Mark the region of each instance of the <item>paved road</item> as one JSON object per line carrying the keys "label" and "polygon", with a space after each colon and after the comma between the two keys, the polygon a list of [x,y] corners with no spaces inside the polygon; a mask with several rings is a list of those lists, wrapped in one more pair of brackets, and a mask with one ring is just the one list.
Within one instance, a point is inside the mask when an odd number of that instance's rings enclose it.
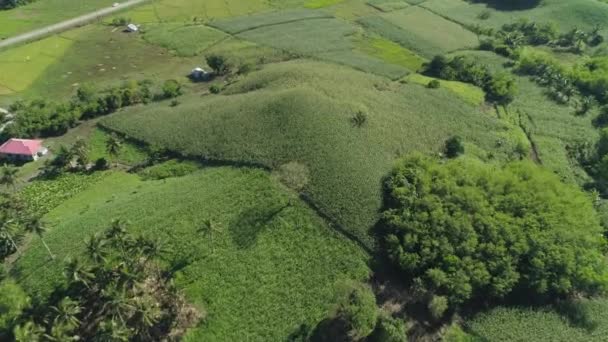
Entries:
{"label": "paved road", "polygon": [[[140,4],[149,0],[132,0],[121,3],[115,7],[104,8],[91,13],[87,14],[52,25],[0,41],[0,49],[15,45],[43,38],[43,37],[65,31],[69,29],[87,24],[95,20],[114,13]],[[111,4],[113,0],[105,0]]]}

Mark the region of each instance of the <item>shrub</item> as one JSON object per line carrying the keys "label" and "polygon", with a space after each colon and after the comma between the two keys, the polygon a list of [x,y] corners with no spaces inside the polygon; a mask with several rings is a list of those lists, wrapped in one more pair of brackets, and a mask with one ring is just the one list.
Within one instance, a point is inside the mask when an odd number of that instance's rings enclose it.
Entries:
{"label": "shrub", "polygon": [[478,14],[477,18],[481,20],[486,20],[490,18],[492,13],[488,10],[484,10]]}
{"label": "shrub", "polygon": [[184,162],[175,160],[172,160],[156,165],[143,170],[139,173],[143,180],[159,180],[169,178],[177,177],[181,177],[192,173],[199,169],[198,163],[190,162]]}
{"label": "shrub", "polygon": [[338,303],[334,311],[334,316],[339,319],[345,322],[348,330],[349,337],[356,341],[364,338],[371,334],[375,327],[377,321],[378,313],[375,296],[369,287],[363,284],[350,281],[338,284]]}
{"label": "shrub", "polygon": [[282,183],[286,185],[290,188],[296,191],[302,191],[309,182],[310,178],[310,174],[308,168],[303,164],[296,162],[289,162],[289,163],[281,165],[277,171],[277,175],[279,179]]}
{"label": "shrub", "polygon": [[432,89],[436,89],[440,88],[441,85],[439,81],[437,80],[432,80],[428,82],[427,87],[427,88]]}
{"label": "shrub", "polygon": [[128,25],[131,21],[131,19],[130,18],[122,17],[117,17],[119,18],[114,18],[111,23],[111,26],[114,26],[119,27]]}
{"label": "shrub", "polygon": [[379,316],[379,318],[374,331],[369,337],[369,342],[408,342],[407,333],[407,328],[403,320],[397,319],[385,314]]}
{"label": "shrub", "polygon": [[464,153],[464,146],[462,142],[462,139],[458,136],[453,136],[446,141],[445,148],[445,153],[448,158],[454,158]]}
{"label": "shrub", "polygon": [[206,57],[206,61],[207,65],[213,69],[216,75],[220,76],[230,74],[232,70],[233,66],[229,61],[227,57],[220,55],[211,55]]}
{"label": "shrub", "polygon": [[210,85],[209,91],[213,94],[219,94],[221,92],[221,88],[217,85],[212,85],[211,87]]}
{"label": "shrub", "polygon": [[448,299],[444,296],[433,296],[429,303],[428,304],[428,308],[429,312],[434,319],[436,320],[440,320],[444,315],[448,308]]}
{"label": "shrub", "polygon": [[367,122],[367,115],[362,111],[357,111],[350,120],[353,126],[359,128],[363,127]]}
{"label": "shrub", "polygon": [[14,281],[7,280],[0,283],[0,337],[4,336],[5,337],[12,332],[12,328],[23,312],[30,307],[30,299],[24,291]]}
{"label": "shrub", "polygon": [[443,162],[418,154],[412,154],[398,164],[386,182],[386,207],[381,224],[381,245],[387,256],[403,274],[406,279],[413,279],[424,286],[429,293],[446,297],[451,308],[478,297],[488,301],[501,299],[518,289],[524,295],[550,299],[575,293],[591,294],[604,292],[608,283],[608,269],[601,251],[604,241],[598,216],[589,197],[576,187],[561,183],[557,176],[528,162],[513,162],[503,166],[489,165],[469,159],[456,159]]}
{"label": "shrub", "polygon": [[103,158],[98,158],[95,162],[94,168],[96,169],[94,170],[106,170],[109,168],[109,164],[108,160],[102,157]]}
{"label": "shrub", "polygon": [[172,107],[175,107],[179,105],[180,103],[177,99],[173,99],[170,103],[171,108]]}
{"label": "shrub", "polygon": [[166,80],[163,84],[162,89],[162,96],[165,98],[174,98],[179,96],[183,94],[181,85],[178,81],[171,79],[170,80]]}

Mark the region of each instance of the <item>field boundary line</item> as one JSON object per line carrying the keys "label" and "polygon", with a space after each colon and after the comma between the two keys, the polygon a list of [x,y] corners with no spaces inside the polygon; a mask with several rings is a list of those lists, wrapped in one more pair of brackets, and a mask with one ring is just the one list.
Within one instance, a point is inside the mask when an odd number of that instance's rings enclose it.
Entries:
{"label": "field boundary line", "polygon": [[304,18],[299,18],[281,22],[266,24],[255,26],[249,28],[234,32],[225,31],[225,30],[219,27],[213,25],[213,22],[209,23],[208,26],[215,28],[219,30],[228,34],[235,35],[235,36],[246,32],[251,31],[262,28],[275,26],[297,22],[304,21],[312,20],[329,19],[336,19],[335,17],[329,14],[324,14],[324,16]]}

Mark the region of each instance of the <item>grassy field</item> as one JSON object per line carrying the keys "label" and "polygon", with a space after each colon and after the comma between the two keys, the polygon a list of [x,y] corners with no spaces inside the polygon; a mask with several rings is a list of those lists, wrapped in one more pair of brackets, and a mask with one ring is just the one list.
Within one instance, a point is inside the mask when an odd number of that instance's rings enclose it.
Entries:
{"label": "grassy field", "polygon": [[[480,112],[445,89],[431,90],[416,85],[390,83],[381,78],[324,63],[302,62],[288,62],[268,66],[229,87],[224,95],[203,97],[184,97],[180,106],[174,109],[162,105],[155,108],[136,108],[103,120],[103,125],[143,141],[167,147],[188,156],[217,160],[260,163],[273,167],[292,161],[298,161],[309,167],[311,178],[306,191],[319,205],[360,238],[371,243],[366,231],[375,221],[381,198],[381,179],[390,168],[395,157],[408,151],[439,151],[449,135],[459,134],[470,144],[495,151],[498,156],[508,145],[495,149],[495,132],[506,132],[507,128],[490,115]],[[352,127],[351,118],[359,110],[368,116],[367,123],[361,128]]]}
{"label": "grassy field", "polygon": [[147,42],[161,46],[173,52],[178,56],[189,57],[200,55],[204,50],[223,39],[226,39],[228,36],[222,32],[203,25],[186,25],[179,23],[163,23],[159,24],[150,24],[145,26],[143,37]]}
{"label": "grassy field", "polygon": [[72,40],[57,36],[53,36],[36,42],[0,52],[0,95],[4,94],[8,95],[14,92],[21,92],[28,89],[41,75],[64,55],[74,43]]}
{"label": "grassy field", "polygon": [[498,308],[479,315],[465,325],[473,341],[503,341],[507,342],[524,341],[587,342],[605,341],[608,331],[608,299],[595,299],[593,300],[582,300],[572,304],[564,305],[556,310],[552,308]]}
{"label": "grassy field", "polygon": [[[124,173],[108,173],[99,181],[50,212],[45,218],[51,228],[44,238],[57,256],[56,261],[49,261],[39,240],[33,239],[30,248],[17,262],[14,272],[29,293],[39,296],[49,291],[51,285],[60,283],[63,259],[69,255],[79,255],[83,250],[83,241],[90,233],[105,229],[113,218],[121,218],[131,221],[131,231],[160,238],[166,251],[163,258],[166,265],[174,274],[176,285],[183,290],[190,301],[204,310],[208,319],[187,334],[185,341],[217,340],[228,341],[242,340],[253,341],[284,340],[302,324],[314,325],[325,317],[334,297],[334,284],[341,279],[364,279],[368,273],[365,255],[353,244],[336,234],[299,201],[284,191],[265,172],[249,169],[209,168],[187,176],[159,181],[141,181],[138,176]],[[219,227],[211,238],[198,232],[198,227],[207,219],[213,219]]]}
{"label": "grassy field", "polygon": [[410,6],[411,5],[407,2],[403,0],[368,0],[367,4],[384,12],[389,12],[406,8]]}
{"label": "grassy field", "polygon": [[[538,7],[520,10],[501,10],[487,6],[482,3],[474,4],[461,0],[427,0],[422,2],[421,6],[457,22],[469,25],[478,25],[497,28],[506,23],[510,23],[520,18],[526,18],[539,22],[554,22],[563,32],[575,28],[590,30],[597,24],[602,25],[608,21],[608,4],[590,0],[543,0]],[[489,11],[490,16],[487,20],[480,19],[480,13]]]}
{"label": "grassy field", "polygon": [[111,2],[105,2],[97,0],[44,0],[34,2],[25,6],[21,6],[15,9],[0,11],[0,39],[9,37],[75,17],[102,8],[111,6]]}
{"label": "grassy field", "polygon": [[398,44],[386,39],[375,37],[363,37],[356,42],[356,44],[358,49],[367,54],[378,58],[388,63],[399,65],[404,67],[411,71],[415,72],[421,69],[426,60]]}

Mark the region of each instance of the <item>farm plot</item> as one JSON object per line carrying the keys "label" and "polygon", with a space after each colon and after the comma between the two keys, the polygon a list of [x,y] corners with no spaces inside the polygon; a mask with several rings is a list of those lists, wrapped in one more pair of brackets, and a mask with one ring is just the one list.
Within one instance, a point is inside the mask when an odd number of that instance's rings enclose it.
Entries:
{"label": "farm plot", "polygon": [[386,39],[375,37],[364,37],[357,40],[357,48],[361,51],[367,54],[381,59],[389,63],[402,66],[411,71],[418,71],[426,61],[426,60],[398,44]]}
{"label": "farm plot", "polygon": [[[445,88],[454,93],[464,100],[474,105],[481,105],[485,99],[485,95],[484,91],[480,88],[473,85],[461,82],[455,81],[451,81],[439,80],[440,86]],[[433,78],[418,74],[410,74],[405,79],[410,82],[426,86],[431,81],[435,79]]]}
{"label": "farm plot", "polygon": [[[238,32],[237,37],[302,56],[322,59],[349,66],[364,71],[388,77],[392,79],[397,79],[407,74],[408,70],[396,64],[391,64],[358,51],[352,38],[360,33],[358,29],[349,23],[340,19],[328,18],[324,13],[319,17],[312,17],[312,11],[306,12],[288,12],[289,22],[277,23],[282,17],[276,14],[271,14],[269,18],[255,16],[247,18],[251,21],[239,18],[234,21],[226,21],[213,24],[230,32]],[[275,33],[281,31],[281,36]]]}
{"label": "farm plot", "polygon": [[74,41],[54,36],[49,38],[0,52],[0,88],[3,88],[5,93],[22,91],[26,89],[33,83],[71,47]]}
{"label": "farm plot", "polygon": [[235,34],[262,27],[312,19],[329,19],[334,18],[327,12],[304,9],[295,9],[293,10],[288,10],[265,13],[213,21],[210,25],[228,33]]}
{"label": "farm plot", "polygon": [[410,6],[410,4],[404,0],[368,0],[367,4],[384,12],[389,12],[406,8]]}
{"label": "farm plot", "polygon": [[[102,125],[150,144],[162,146],[190,157],[248,163],[259,163],[271,167],[294,161],[304,164],[310,171],[310,183],[303,189],[318,205],[358,238],[371,245],[368,229],[375,223],[381,202],[381,179],[391,167],[395,157],[412,150],[427,151],[439,151],[450,134],[459,134],[469,143],[494,152],[497,158],[509,144],[495,148],[495,135],[497,131],[504,132],[506,128],[491,116],[484,114],[447,91],[436,92],[417,85],[391,83],[382,78],[330,64],[298,61],[270,65],[232,85],[222,95],[203,97],[195,96],[182,98],[180,106],[173,108],[163,105],[145,108],[133,108],[103,120]],[[359,111],[368,118],[360,127],[354,126],[352,118]]]}
{"label": "farm plot", "polygon": [[[187,334],[184,341],[239,341],[246,335],[248,341],[283,341],[302,324],[314,326],[325,317],[334,299],[336,282],[348,279],[363,280],[368,274],[365,254],[351,242],[338,235],[292,195],[287,193],[264,172],[250,169],[210,168],[183,177],[154,181],[142,181],[137,175],[122,173],[108,173],[101,181],[54,209],[44,218],[50,228],[44,238],[57,258],[50,262],[39,239],[33,239],[30,247],[17,262],[13,272],[27,291],[38,298],[50,292],[53,286],[61,283],[64,258],[84,253],[84,239],[96,232],[106,229],[114,218],[130,220],[130,232],[158,238],[162,244],[164,265],[173,273],[176,286],[183,291],[189,300],[206,313],[206,320]],[[206,220],[212,220],[217,227],[212,236],[201,233],[199,229]]]}
{"label": "farm plot", "polygon": [[176,55],[184,57],[190,57],[199,55],[207,48],[223,39],[228,37],[225,33],[203,25],[186,25],[178,23],[163,23],[159,24],[150,24],[145,26],[143,37],[147,42],[161,46],[175,53]]}
{"label": "farm plot", "polygon": [[[413,6],[403,10],[391,12],[381,15],[382,19],[399,28],[405,32],[405,36],[396,42],[405,44],[404,46],[419,53],[425,57],[430,58],[435,55],[442,54],[452,51],[475,47],[478,43],[477,36],[456,23],[447,20],[422,8]],[[388,28],[387,38],[391,40],[391,27]],[[380,25],[378,33],[382,35],[384,31]]]}
{"label": "farm plot", "polygon": [[[540,23],[553,22],[563,31],[575,28],[590,30],[595,26],[608,22],[608,4],[597,1],[575,0],[545,0],[539,5],[532,8],[520,10],[501,10],[489,7],[482,3],[473,3],[461,0],[426,0],[421,6],[457,22],[469,25],[478,25],[497,28],[506,23],[510,23],[521,18],[526,18]],[[486,11],[486,16],[480,15]],[[483,20],[488,14],[489,18]]]}

